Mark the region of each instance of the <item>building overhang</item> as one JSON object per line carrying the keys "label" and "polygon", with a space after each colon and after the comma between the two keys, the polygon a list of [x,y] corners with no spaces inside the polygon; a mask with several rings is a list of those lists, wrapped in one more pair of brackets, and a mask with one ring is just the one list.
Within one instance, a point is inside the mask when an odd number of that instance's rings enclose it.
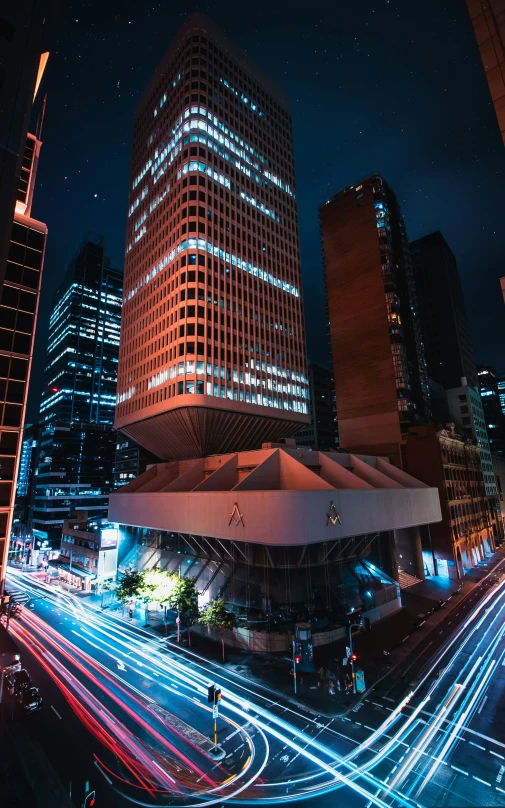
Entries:
{"label": "building overhang", "polygon": [[109,520],[124,525],[138,526],[170,532],[206,536],[232,541],[271,545],[298,546],[428,524],[441,520],[438,490],[427,486],[379,457],[369,457],[339,453],[318,452],[305,449],[270,448],[266,449],[154,465],[138,478],[110,496]]}
{"label": "building overhang", "polygon": [[142,409],[140,420],[138,412],[120,416],[116,412],[115,427],[159,458],[169,460],[200,457],[211,454],[223,453],[235,450],[257,449],[266,441],[278,441],[291,436],[301,427],[310,422],[310,415],[205,395],[189,395],[185,394]]}

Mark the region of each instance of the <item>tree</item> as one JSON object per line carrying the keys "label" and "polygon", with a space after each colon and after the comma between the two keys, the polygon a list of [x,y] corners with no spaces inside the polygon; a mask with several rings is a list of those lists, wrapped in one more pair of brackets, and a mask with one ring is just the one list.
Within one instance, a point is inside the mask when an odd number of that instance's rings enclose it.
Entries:
{"label": "tree", "polygon": [[216,627],[214,628],[232,629],[236,627],[237,623],[236,615],[232,612],[227,610],[225,602],[221,599],[216,599],[210,603],[200,617],[200,622],[206,625]]}
{"label": "tree", "polygon": [[199,613],[198,602],[198,593],[196,590],[194,578],[180,578],[175,574],[171,575],[173,583],[172,590],[169,596],[168,601],[169,607],[185,615],[189,621],[196,619]]}
{"label": "tree", "polygon": [[125,571],[119,585],[116,589],[116,594],[119,601],[123,604],[128,600],[139,595],[143,584],[143,580],[144,576],[142,572],[132,569],[130,569]]}
{"label": "tree", "polygon": [[[164,571],[158,569],[154,569],[145,572],[143,576],[143,582],[139,594],[143,597],[146,604],[151,603],[157,603],[164,607],[165,630],[166,628],[166,612],[173,590],[176,578],[172,575]],[[146,609],[146,623],[148,616]]]}

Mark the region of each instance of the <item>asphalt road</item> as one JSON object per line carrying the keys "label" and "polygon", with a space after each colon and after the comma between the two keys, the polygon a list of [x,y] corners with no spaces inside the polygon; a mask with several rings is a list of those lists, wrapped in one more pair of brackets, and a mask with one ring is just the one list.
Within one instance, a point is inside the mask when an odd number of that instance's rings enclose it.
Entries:
{"label": "asphalt road", "polygon": [[[350,805],[456,806],[505,804],[505,729],[502,716],[505,696],[504,636],[505,581],[488,590],[486,584],[458,607],[459,615],[449,613],[416,658],[407,660],[379,688],[343,718],[324,717],[297,706],[274,691],[251,682],[189,651],[185,653],[110,614],[97,614],[79,601],[16,572],[11,580],[32,593],[34,608],[11,626],[21,642],[26,643],[25,663],[45,697],[45,710],[25,718],[31,721],[30,732],[43,746],[50,763],[64,784],[72,782],[77,807],[86,779],[97,789],[97,805],[124,805],[142,795],[142,805],[222,804],[228,800],[250,804],[303,799],[314,808],[328,804],[328,794]],[[217,737],[226,757],[217,763],[202,745],[202,737],[212,735],[212,720],[205,695],[209,680],[219,684],[223,692]],[[407,703],[401,703],[411,681],[417,690]]]}

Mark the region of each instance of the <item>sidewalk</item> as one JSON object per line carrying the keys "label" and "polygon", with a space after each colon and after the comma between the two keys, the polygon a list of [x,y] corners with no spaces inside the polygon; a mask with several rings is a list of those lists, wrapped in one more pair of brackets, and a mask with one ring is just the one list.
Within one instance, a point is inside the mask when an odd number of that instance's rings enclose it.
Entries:
{"label": "sidewalk", "polygon": [[[428,579],[402,591],[403,609],[375,624],[370,632],[356,632],[353,636],[353,647],[359,657],[359,663],[365,672],[367,691],[421,647],[429,642],[429,637],[444,618],[464,601],[474,589],[505,558],[505,547],[470,571],[463,581],[436,578]],[[348,695],[337,691],[334,696],[329,694],[324,683],[319,683],[319,667],[338,675],[346,670],[340,665],[345,654],[345,641],[315,649],[315,671],[311,673],[298,673],[296,697],[294,691],[291,660],[284,656],[272,654],[252,654],[225,647],[225,660],[223,664],[221,646],[200,635],[192,634],[192,647],[212,662],[217,663],[236,674],[277,693],[306,711],[331,717],[348,714],[366,694],[359,696]],[[165,628],[162,611],[150,613],[149,625],[146,626],[144,609],[137,608],[131,621],[126,612],[124,620],[159,637],[165,635],[173,643],[177,639],[176,626],[171,622]],[[102,611],[100,595],[79,593],[98,612]],[[187,631],[181,630],[181,651],[188,648]],[[121,618],[122,606],[118,606],[109,610]],[[439,602],[445,600],[446,604],[441,607]],[[424,619],[423,626],[416,625]],[[385,657],[384,650],[390,652]]]}

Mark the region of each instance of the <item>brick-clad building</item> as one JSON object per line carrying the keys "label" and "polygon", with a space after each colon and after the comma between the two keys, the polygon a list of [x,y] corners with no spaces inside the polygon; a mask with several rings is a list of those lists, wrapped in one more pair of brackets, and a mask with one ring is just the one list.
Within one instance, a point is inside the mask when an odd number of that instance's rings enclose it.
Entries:
{"label": "brick-clad building", "polygon": [[[438,487],[442,517],[442,521],[432,524],[430,528],[433,552],[436,560],[438,574],[459,579],[465,571],[473,567],[495,548],[493,533],[493,519],[486,493],[481,465],[479,448],[472,440],[458,434],[450,427],[438,430],[432,425],[412,427],[403,447],[404,469],[429,485]],[[430,566],[430,559],[425,557],[426,565]]]}
{"label": "brick-clad building", "polygon": [[137,104],[134,125],[124,282],[124,299],[118,379],[117,428],[163,459],[194,457],[211,453],[260,447],[263,441],[285,439],[308,421],[308,394],[291,116],[288,98],[204,15],[190,15]]}
{"label": "brick-clad building", "polygon": [[422,340],[420,332],[411,257],[403,219],[396,197],[382,177],[374,174],[356,185],[343,189],[319,209],[324,259],[324,267],[331,349],[334,372],[340,445],[347,450],[386,454],[399,465],[401,436],[411,424],[419,423],[429,411],[429,392]]}

